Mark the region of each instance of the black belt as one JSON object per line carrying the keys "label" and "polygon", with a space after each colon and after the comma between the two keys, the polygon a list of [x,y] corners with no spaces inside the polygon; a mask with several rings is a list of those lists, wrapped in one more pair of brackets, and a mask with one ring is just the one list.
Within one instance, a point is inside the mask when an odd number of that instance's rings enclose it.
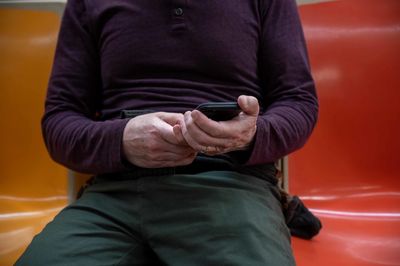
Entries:
{"label": "black belt", "polygon": [[122,180],[129,179],[136,179],[144,177],[159,176],[164,176],[182,174],[196,174],[209,171],[234,171],[264,179],[275,185],[278,181],[276,177],[276,173],[277,171],[274,163],[250,166],[238,166],[224,159],[212,157],[199,156],[192,164],[186,166],[159,168],[144,168],[133,166],[129,171],[123,172],[103,174],[97,176],[97,178],[104,179]]}

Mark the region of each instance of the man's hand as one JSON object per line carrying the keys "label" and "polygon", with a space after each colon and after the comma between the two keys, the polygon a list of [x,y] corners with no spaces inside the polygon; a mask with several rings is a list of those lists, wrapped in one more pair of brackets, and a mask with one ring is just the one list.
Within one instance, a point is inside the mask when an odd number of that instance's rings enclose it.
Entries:
{"label": "man's hand", "polygon": [[182,114],[172,113],[158,112],[135,117],[128,122],[123,133],[123,149],[126,159],[134,165],[147,168],[152,168],[171,167],[191,164],[197,154],[186,142],[180,132],[177,134],[173,132],[173,126],[184,119]]}
{"label": "man's hand", "polygon": [[256,123],[259,112],[259,106],[258,101],[255,97],[242,95],[238,99],[238,103],[242,111],[238,116],[231,120],[218,122],[210,119],[197,110],[189,111],[184,114],[183,120],[179,120],[179,124],[174,126],[174,132],[177,138],[181,142],[186,141],[194,150],[211,155],[221,154],[237,150],[245,150],[251,143],[256,132]]}

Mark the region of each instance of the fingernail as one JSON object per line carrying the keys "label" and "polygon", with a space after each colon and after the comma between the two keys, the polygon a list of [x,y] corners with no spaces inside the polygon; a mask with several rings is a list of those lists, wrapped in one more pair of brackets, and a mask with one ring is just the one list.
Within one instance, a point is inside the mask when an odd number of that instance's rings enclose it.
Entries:
{"label": "fingernail", "polygon": [[199,115],[198,112],[199,111],[194,111],[190,114],[192,114],[192,118],[197,119]]}
{"label": "fingernail", "polygon": [[249,106],[249,101],[248,97],[242,96],[246,99],[242,100],[243,105],[242,108],[247,109]]}
{"label": "fingernail", "polygon": [[246,97],[246,103],[247,107],[246,105],[247,108],[250,107],[251,103],[252,105],[251,98],[252,97]]}

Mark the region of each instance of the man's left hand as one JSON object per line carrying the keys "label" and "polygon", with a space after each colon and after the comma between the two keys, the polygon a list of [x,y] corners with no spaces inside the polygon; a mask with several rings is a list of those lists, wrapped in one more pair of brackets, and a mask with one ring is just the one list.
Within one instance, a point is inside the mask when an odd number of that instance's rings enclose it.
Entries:
{"label": "man's left hand", "polygon": [[184,139],[194,150],[210,155],[215,155],[237,150],[245,150],[252,142],[256,132],[256,123],[259,112],[259,105],[258,101],[255,97],[242,95],[238,99],[238,103],[242,111],[239,115],[231,120],[218,122],[210,119],[197,110],[189,111],[185,113],[183,118],[173,129],[176,136]]}

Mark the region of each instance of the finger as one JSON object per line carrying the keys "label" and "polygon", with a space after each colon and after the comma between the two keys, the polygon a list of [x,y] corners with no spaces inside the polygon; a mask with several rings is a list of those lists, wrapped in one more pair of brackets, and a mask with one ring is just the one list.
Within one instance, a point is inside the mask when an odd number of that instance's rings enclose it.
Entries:
{"label": "finger", "polygon": [[[190,135],[188,131],[186,126],[186,122],[185,121],[182,123],[180,125],[182,133],[183,136],[185,140],[188,144],[189,146],[195,150],[200,151],[199,146]],[[190,113],[189,111],[184,114],[184,119],[185,120],[188,113]]]}
{"label": "finger", "polygon": [[[183,136],[182,133],[180,125],[182,120],[183,120],[183,114],[169,113],[159,113],[159,117],[162,122],[165,122],[160,124],[160,129],[161,137],[165,140],[173,144],[178,145],[186,146],[188,145]],[[172,125],[173,121],[175,121],[174,124],[173,123]]]}
{"label": "finger", "polygon": [[172,126],[173,126],[178,123],[176,122],[183,119],[183,114],[179,113],[174,113],[162,112],[158,112],[157,115],[159,118],[167,123]]}
{"label": "finger", "polygon": [[177,138],[177,143],[181,145],[188,145],[188,144],[184,138],[182,131],[182,127],[180,125],[181,122],[179,122],[179,123],[173,126],[173,132],[175,136],[176,140]]}
{"label": "finger", "polygon": [[257,98],[256,98],[252,96],[242,95],[238,97],[238,104],[243,111],[243,112],[247,114],[247,115],[256,116],[259,114],[259,104]]}
{"label": "finger", "polygon": [[208,117],[199,111],[195,110],[191,112],[191,118],[193,121],[198,127],[209,135],[218,138],[222,138],[227,137],[223,127],[222,127],[224,123],[222,122],[218,122],[208,118]]}
{"label": "finger", "polygon": [[243,112],[238,116],[231,120],[218,122],[212,120],[208,118],[202,113],[197,111],[192,111],[192,119],[198,126],[202,130],[208,134],[214,137],[219,138],[236,138],[248,131],[251,131],[255,128],[258,115],[254,116],[249,115]]}
{"label": "finger", "polygon": [[[257,116],[250,116],[244,113],[243,113],[238,117],[232,120],[220,122],[215,123],[215,121],[210,120],[204,116],[196,117],[197,116],[195,112],[192,112],[192,119],[198,127],[207,134],[213,134],[213,132],[218,132],[218,139],[224,139],[220,142],[210,139],[208,143],[204,142],[200,142],[201,145],[215,147],[215,152],[214,150],[203,152],[209,155],[213,155],[228,152],[233,150],[240,149],[248,144],[252,139],[254,135],[256,130],[256,126]],[[190,131],[194,139],[200,138],[201,135],[196,136],[197,131],[193,130],[194,131]],[[218,131],[215,131],[213,123],[217,127],[219,127]]]}
{"label": "finger", "polygon": [[171,144],[177,145],[179,144],[179,140],[177,139],[172,126],[168,124],[162,120],[161,119],[159,125],[157,125],[157,128],[159,132],[162,139],[167,142]]}
{"label": "finger", "polygon": [[179,124],[175,124],[175,125],[171,127],[170,125],[161,120],[159,127],[159,130],[161,138],[170,143],[174,145],[187,146],[189,146],[188,145],[183,136]]}
{"label": "finger", "polygon": [[182,131],[185,139],[189,145],[198,151],[204,151],[204,147],[220,147],[224,148],[229,147],[230,143],[229,139],[225,138],[220,138],[214,137],[210,135],[205,132],[193,121],[191,116],[191,112],[187,112],[184,116],[184,122],[182,125]]}
{"label": "finger", "polygon": [[180,154],[185,155],[185,156],[194,152],[190,146],[186,145],[178,145],[171,142],[177,142],[170,126],[168,125],[170,128],[168,133],[160,129],[157,132],[152,138],[148,138],[143,144],[142,150],[146,153],[155,154],[166,152],[171,152],[179,155]]}
{"label": "finger", "polygon": [[189,111],[184,114],[184,120],[182,124],[180,124],[182,132],[182,134],[185,140],[193,149],[197,151],[201,151],[202,149],[202,145],[197,142],[191,135],[188,129],[187,125],[193,122],[190,121],[190,111]]}

